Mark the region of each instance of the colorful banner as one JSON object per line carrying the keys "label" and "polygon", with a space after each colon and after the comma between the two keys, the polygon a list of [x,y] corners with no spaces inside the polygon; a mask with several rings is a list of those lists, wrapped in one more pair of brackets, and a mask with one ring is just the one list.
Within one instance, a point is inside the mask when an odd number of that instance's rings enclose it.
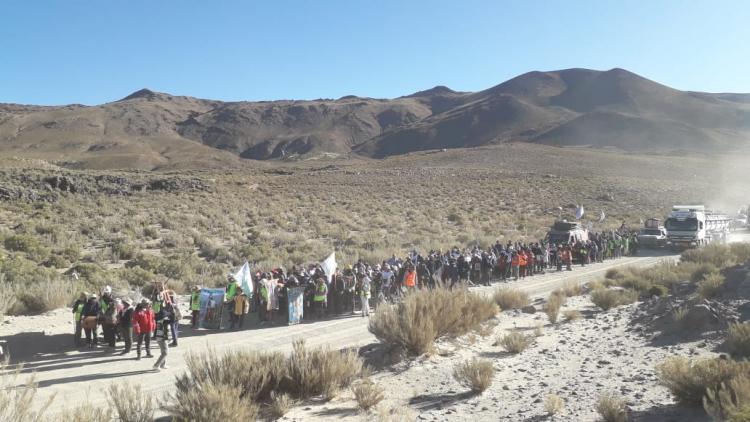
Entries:
{"label": "colorful banner", "polygon": [[304,298],[304,291],[305,289],[301,287],[291,288],[287,290],[288,300],[288,324],[290,325],[299,324],[303,318]]}
{"label": "colorful banner", "polygon": [[224,306],[223,306],[225,291],[223,288],[203,288],[200,292],[200,310],[199,319],[201,328],[212,329],[220,329]]}

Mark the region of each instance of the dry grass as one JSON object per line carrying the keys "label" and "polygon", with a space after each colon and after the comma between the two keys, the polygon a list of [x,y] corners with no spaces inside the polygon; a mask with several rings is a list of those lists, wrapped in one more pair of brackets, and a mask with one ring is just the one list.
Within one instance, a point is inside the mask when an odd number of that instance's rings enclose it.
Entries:
{"label": "dry grass", "polygon": [[112,409],[104,407],[95,407],[89,403],[85,403],[76,407],[65,409],[59,417],[59,420],[64,421],[87,422],[111,422],[113,418]]}
{"label": "dry grass", "polygon": [[697,295],[702,299],[710,299],[718,296],[725,282],[725,277],[718,273],[710,273],[705,276],[698,284]]}
{"label": "dry grass", "polygon": [[269,408],[269,413],[273,418],[278,419],[282,417],[293,407],[295,403],[289,394],[284,393],[278,394],[273,393],[271,401]]}
{"label": "dry grass", "polygon": [[498,308],[494,302],[480,295],[463,290],[434,289],[418,291],[408,295],[398,305],[380,306],[370,319],[368,329],[378,340],[392,349],[399,348],[412,355],[419,355],[432,352],[437,339],[443,337],[455,338],[479,328],[481,324],[497,314]]}
{"label": "dry grass", "polygon": [[303,340],[296,340],[293,346],[293,350],[288,359],[287,368],[287,375],[291,382],[283,387],[299,398],[307,398],[322,395],[327,399],[333,399],[340,389],[347,386],[360,375],[363,369],[363,364],[355,350],[338,351],[325,347],[310,349],[306,347]]}
{"label": "dry grass", "polygon": [[544,408],[547,415],[552,416],[557,415],[563,412],[565,403],[562,398],[555,394],[551,394],[546,397],[544,404]]}
{"label": "dry grass", "polygon": [[242,390],[238,387],[231,386],[224,384],[207,384],[198,389],[185,392],[179,395],[179,399],[173,396],[169,398],[164,407],[174,421],[183,422],[246,421],[255,421],[258,415],[259,406],[242,396]]}
{"label": "dry grass", "polygon": [[726,340],[726,345],[731,355],[737,358],[746,358],[750,357],[750,323],[746,322],[742,323],[731,324],[728,329]]}
{"label": "dry grass", "polygon": [[727,382],[723,384],[718,388],[709,388],[704,396],[703,405],[705,410],[715,421],[720,422],[726,421],[731,422],[747,422],[750,418],[750,375],[747,373],[740,373]]}
{"label": "dry grass", "polygon": [[570,309],[572,310],[567,310],[563,311],[563,317],[566,321],[570,322],[578,320],[582,318],[581,312],[579,310],[575,309]]}
{"label": "dry grass", "polygon": [[505,287],[501,287],[496,289],[493,295],[494,300],[502,310],[519,309],[530,304],[530,299],[528,294],[518,289]]}
{"label": "dry grass", "polygon": [[677,401],[683,404],[696,406],[702,404],[703,398],[709,388],[717,389],[737,374],[743,372],[747,372],[750,367],[750,363],[718,359],[703,359],[692,362],[684,357],[673,357],[657,365],[656,372],[661,384],[668,388]]}
{"label": "dry grass", "polygon": [[531,343],[531,338],[519,332],[514,331],[498,339],[495,344],[497,345],[501,345],[510,353],[517,354],[523,352]]}
{"label": "dry grass", "polygon": [[567,280],[559,290],[567,297],[579,296],[583,294],[583,289],[582,285],[578,282],[573,280]]}
{"label": "dry grass", "polygon": [[635,302],[638,298],[638,292],[630,290],[598,289],[591,291],[591,299],[594,304],[605,311],[615,307]]}
{"label": "dry grass", "polygon": [[115,383],[111,384],[107,392],[109,402],[117,415],[119,421],[124,422],[152,422],[157,408],[156,398],[152,395],[143,391],[141,385],[134,385],[126,382],[121,384]]}
{"label": "dry grass", "polygon": [[551,324],[555,324],[557,322],[560,310],[563,305],[564,305],[566,296],[561,291],[554,291],[549,297],[545,305],[544,310]]}
{"label": "dry grass", "polygon": [[596,406],[597,413],[600,415],[605,422],[627,422],[628,419],[626,403],[623,399],[611,393],[606,393],[599,397]]}
{"label": "dry grass", "polygon": [[0,421],[7,422],[42,422],[47,409],[54,399],[54,396],[37,406],[35,398],[38,391],[38,386],[35,381],[33,376],[23,378],[20,372],[22,368],[12,369],[8,367],[7,361],[0,361]]}
{"label": "dry grass", "polygon": [[458,364],[454,367],[453,374],[453,378],[463,386],[470,389],[473,393],[478,394],[484,392],[492,384],[495,370],[491,361],[483,359],[474,358]]}
{"label": "dry grass", "polygon": [[384,389],[369,378],[365,378],[352,384],[352,390],[359,409],[364,412],[369,412],[369,410],[380,403],[384,398]]}

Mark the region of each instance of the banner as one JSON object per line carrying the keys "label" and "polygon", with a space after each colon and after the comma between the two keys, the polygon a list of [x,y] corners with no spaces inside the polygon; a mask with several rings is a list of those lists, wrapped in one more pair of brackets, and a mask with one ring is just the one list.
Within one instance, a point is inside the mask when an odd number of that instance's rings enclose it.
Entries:
{"label": "banner", "polygon": [[288,300],[288,324],[290,325],[299,324],[303,318],[304,298],[304,287],[298,287],[296,288],[291,288],[287,290]]}
{"label": "banner", "polygon": [[584,215],[585,211],[584,212],[584,208],[581,204],[581,206],[578,206],[576,210],[576,216],[575,214],[576,219],[580,220]]}
{"label": "banner", "polygon": [[223,288],[203,288],[200,292],[200,310],[199,319],[201,328],[214,329],[220,329],[224,306],[223,306],[225,291]]}
{"label": "banner", "polygon": [[600,223],[605,221],[606,217],[605,212],[602,210],[600,210],[600,216],[599,221]]}
{"label": "banner", "polygon": [[252,298],[253,290],[253,285],[251,273],[249,263],[246,261],[240,269],[234,276],[234,278],[242,289],[244,293],[249,297],[247,298]]}
{"label": "banner", "polygon": [[337,264],[335,258],[335,252],[333,252],[321,263],[321,267],[327,277],[329,284],[333,276],[337,269]]}

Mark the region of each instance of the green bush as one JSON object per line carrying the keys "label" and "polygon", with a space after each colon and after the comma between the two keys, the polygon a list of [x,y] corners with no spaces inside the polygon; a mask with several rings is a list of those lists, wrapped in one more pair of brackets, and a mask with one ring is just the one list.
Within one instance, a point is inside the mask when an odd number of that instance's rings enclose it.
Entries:
{"label": "green bush", "polygon": [[666,296],[669,294],[669,290],[666,286],[660,285],[656,284],[658,285],[653,285],[649,288],[648,292],[649,296],[654,296],[661,297]]}
{"label": "green bush", "polygon": [[669,390],[678,402],[688,405],[701,405],[708,388],[717,389],[736,375],[743,372],[747,372],[750,367],[750,363],[718,359],[702,359],[693,362],[684,357],[673,357],[657,365],[656,370],[657,376],[661,384]]}
{"label": "green bush", "polygon": [[602,289],[596,289],[591,292],[591,299],[594,304],[603,310],[606,311],[614,307],[632,303],[638,300],[638,292],[631,290],[620,290],[606,289],[600,288]]}

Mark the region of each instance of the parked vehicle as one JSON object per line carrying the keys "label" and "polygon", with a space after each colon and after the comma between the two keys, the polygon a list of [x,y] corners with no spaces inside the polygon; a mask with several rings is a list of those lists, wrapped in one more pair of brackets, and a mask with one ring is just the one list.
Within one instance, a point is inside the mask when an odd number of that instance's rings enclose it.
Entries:
{"label": "parked vehicle", "polygon": [[668,241],[667,231],[660,219],[654,218],[650,218],[644,223],[644,227],[639,230],[638,237],[638,243],[640,247],[647,248],[660,248],[666,246]]}
{"label": "parked vehicle", "polygon": [[715,242],[726,242],[733,219],[726,214],[706,209],[705,205],[675,205],[665,223],[665,227],[667,231],[668,244],[675,248],[680,249],[703,246]]}

